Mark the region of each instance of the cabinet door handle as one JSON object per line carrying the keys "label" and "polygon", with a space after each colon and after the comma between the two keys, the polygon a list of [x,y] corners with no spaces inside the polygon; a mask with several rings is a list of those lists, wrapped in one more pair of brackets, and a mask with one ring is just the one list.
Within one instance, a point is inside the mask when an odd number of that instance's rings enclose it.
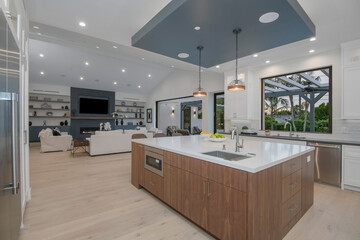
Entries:
{"label": "cabinet door handle", "polygon": [[208,186],[208,196],[209,198],[211,194],[210,191],[210,182],[209,181],[207,182]]}
{"label": "cabinet door handle", "polygon": [[203,180],[203,193],[205,196],[205,182]]}
{"label": "cabinet door handle", "polygon": [[297,182],[293,182],[295,183],[289,184],[289,187],[293,189],[294,188],[297,186]]}
{"label": "cabinet door handle", "polygon": [[298,207],[296,203],[292,208],[289,208],[290,213],[291,212],[295,211]]}

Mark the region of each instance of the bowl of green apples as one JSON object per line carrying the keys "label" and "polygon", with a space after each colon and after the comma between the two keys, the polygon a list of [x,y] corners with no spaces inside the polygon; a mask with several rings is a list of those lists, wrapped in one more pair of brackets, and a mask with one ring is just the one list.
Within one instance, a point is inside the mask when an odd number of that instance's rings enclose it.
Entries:
{"label": "bowl of green apples", "polygon": [[224,135],[217,133],[210,135],[209,140],[213,142],[224,142],[226,139]]}

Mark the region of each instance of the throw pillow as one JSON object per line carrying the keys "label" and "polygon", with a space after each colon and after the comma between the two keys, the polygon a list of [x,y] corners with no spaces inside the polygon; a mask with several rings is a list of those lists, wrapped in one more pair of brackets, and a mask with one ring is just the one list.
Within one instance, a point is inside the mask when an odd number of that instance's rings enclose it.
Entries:
{"label": "throw pillow", "polygon": [[58,130],[54,129],[52,130],[53,136],[61,136],[61,134]]}

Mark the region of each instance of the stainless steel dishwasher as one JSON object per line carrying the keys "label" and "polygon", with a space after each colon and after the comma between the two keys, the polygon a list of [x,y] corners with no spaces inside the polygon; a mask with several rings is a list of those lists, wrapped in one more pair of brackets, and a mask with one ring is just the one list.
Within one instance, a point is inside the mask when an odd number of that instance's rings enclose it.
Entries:
{"label": "stainless steel dishwasher", "polygon": [[318,182],[324,183],[341,187],[341,145],[323,143],[313,142],[307,142],[307,145],[310,146],[315,147],[315,157],[314,180]]}

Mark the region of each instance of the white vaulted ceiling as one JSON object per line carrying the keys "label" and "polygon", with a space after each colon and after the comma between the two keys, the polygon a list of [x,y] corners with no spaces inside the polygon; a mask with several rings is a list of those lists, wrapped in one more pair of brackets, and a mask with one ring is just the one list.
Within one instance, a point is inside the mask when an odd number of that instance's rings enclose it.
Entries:
{"label": "white vaulted ceiling", "polygon": [[[90,36],[125,45],[130,46],[131,37],[144,25],[164,7],[172,0],[28,0],[28,10],[30,21],[41,23],[70,31],[84,34]],[[84,21],[87,25],[84,29],[78,25],[79,21]]]}
{"label": "white vaulted ceiling", "polygon": [[[30,20],[31,37],[30,46],[30,83],[45,83],[108,90],[113,90],[147,94],[155,88],[171,72],[178,68],[197,71],[196,66],[184,62],[139,49],[130,46],[131,37],[164,7],[171,1],[169,0],[57,0],[25,0]],[[315,54],[337,48],[344,42],[360,38],[360,15],[358,11],[360,7],[360,0],[297,0],[315,24],[317,41],[312,42],[305,40],[259,53],[257,58],[250,56],[239,59],[239,66],[244,67],[265,65],[265,61],[269,60],[273,63],[308,55],[310,49],[315,49]],[[205,71],[212,71],[223,72],[233,70],[236,64],[232,61]],[[83,28],[78,25],[79,21],[83,21],[88,25]],[[84,63],[87,59],[91,65],[85,68]],[[121,68],[126,68],[126,74],[122,74]],[[84,82],[78,79],[84,74]],[[44,58],[39,57],[40,52],[44,54]],[[34,30],[33,25],[41,27]],[[116,49],[112,48],[113,44],[119,47]],[[40,75],[40,71],[44,71],[44,75]],[[118,81],[117,86],[112,83]],[[147,79],[148,74],[153,76]],[[141,85],[140,90],[136,85]],[[101,46],[97,50],[96,46]],[[96,78],[100,82],[95,82]],[[201,30],[197,33],[201,34]]]}

